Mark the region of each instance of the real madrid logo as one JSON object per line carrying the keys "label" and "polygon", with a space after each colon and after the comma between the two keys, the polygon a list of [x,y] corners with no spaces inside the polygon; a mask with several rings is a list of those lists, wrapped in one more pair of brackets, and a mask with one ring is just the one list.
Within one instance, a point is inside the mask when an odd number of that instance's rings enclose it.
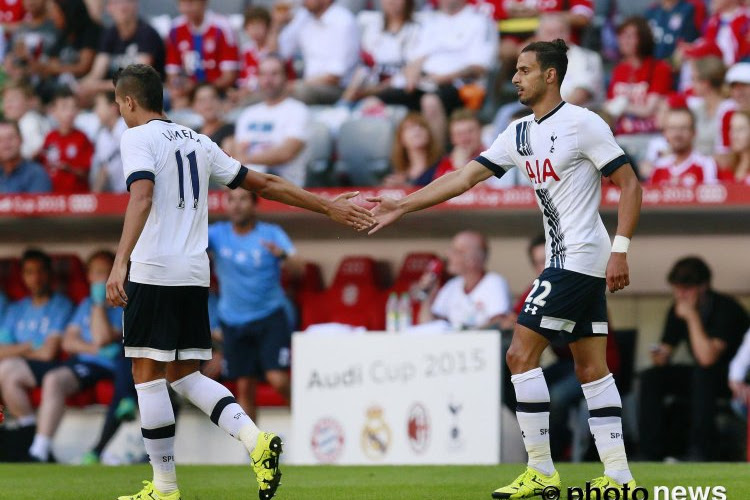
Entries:
{"label": "real madrid logo", "polygon": [[373,406],[367,409],[367,419],[361,435],[361,444],[364,454],[369,458],[374,460],[383,458],[389,449],[391,441],[391,430],[384,420],[382,407]]}

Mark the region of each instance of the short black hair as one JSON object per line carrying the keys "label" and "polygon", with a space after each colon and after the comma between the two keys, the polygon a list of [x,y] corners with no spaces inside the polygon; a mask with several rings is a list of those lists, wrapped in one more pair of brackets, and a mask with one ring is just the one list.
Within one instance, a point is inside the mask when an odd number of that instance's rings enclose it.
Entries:
{"label": "short black hair", "polygon": [[558,79],[558,85],[561,85],[567,71],[568,61],[567,55],[568,47],[564,40],[558,38],[552,41],[539,41],[531,43],[523,48],[522,53],[527,52],[535,52],[542,71],[545,71],[550,68],[555,68]]}
{"label": "short black hair", "polygon": [[546,246],[546,237],[544,233],[540,233],[531,239],[528,244],[527,250],[527,254],[531,257],[532,251],[535,248],[539,246]]}
{"label": "short black hair", "polygon": [[87,267],[89,267],[93,261],[98,259],[107,260],[111,264],[113,264],[115,260],[115,254],[111,250],[105,249],[99,249],[92,253],[88,258],[86,262]]}
{"label": "short black hair", "polygon": [[32,248],[25,250],[21,258],[21,268],[29,261],[36,261],[40,262],[47,273],[52,274],[52,260],[50,256],[45,252],[39,249],[35,248]]}
{"label": "short black hair", "polygon": [[54,104],[59,100],[71,98],[75,99],[76,96],[71,89],[67,86],[62,85],[55,88],[51,101],[52,104]]}
{"label": "short black hair", "polygon": [[674,285],[692,286],[699,285],[710,284],[712,275],[710,268],[702,258],[695,256],[688,256],[678,260],[673,266],[667,277],[669,284]]}
{"label": "short black hair", "polygon": [[117,92],[122,96],[130,96],[142,107],[147,110],[159,113],[163,113],[163,88],[161,78],[159,74],[152,66],[144,64],[133,64],[123,68],[119,68],[113,77],[113,83]]}

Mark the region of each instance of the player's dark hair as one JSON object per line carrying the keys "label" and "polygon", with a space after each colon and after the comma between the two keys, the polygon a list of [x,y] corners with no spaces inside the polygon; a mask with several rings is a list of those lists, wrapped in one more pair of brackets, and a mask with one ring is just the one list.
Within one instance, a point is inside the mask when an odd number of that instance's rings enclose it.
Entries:
{"label": "player's dark hair", "polygon": [[89,267],[93,261],[100,259],[106,260],[111,264],[113,264],[115,259],[115,254],[111,250],[105,249],[99,249],[92,253],[88,258],[86,262],[87,267]]}
{"label": "player's dark hair", "polygon": [[695,256],[689,256],[680,259],[674,264],[667,277],[669,284],[674,285],[681,285],[690,286],[710,284],[712,275],[710,268],[702,258]]}
{"label": "player's dark hair", "polygon": [[527,255],[531,258],[532,250],[538,246],[546,246],[546,238],[544,233],[541,233],[531,239],[527,247]]}
{"label": "player's dark hair", "polygon": [[149,111],[159,113],[163,113],[163,90],[161,77],[157,71],[149,65],[143,64],[133,64],[123,68],[119,68],[113,77],[113,83],[118,94],[122,96],[129,96],[135,100],[140,106]]}
{"label": "player's dark hair", "polygon": [[21,136],[20,127],[17,121],[13,120],[4,119],[0,119],[0,126],[6,125],[11,127],[15,130],[19,137]]}
{"label": "player's dark hair", "polygon": [[628,27],[631,26],[635,27],[638,41],[637,44],[636,52],[639,58],[643,59],[654,55],[655,45],[654,35],[648,22],[643,16],[632,16],[625,19],[617,28],[617,34],[620,35],[623,30]]}
{"label": "player's dark hair", "polygon": [[556,69],[558,85],[561,85],[567,71],[568,61],[567,55],[568,47],[564,40],[558,38],[552,41],[538,41],[530,44],[523,48],[522,52],[535,52],[537,60],[542,71],[552,68]]}
{"label": "player's dark hair", "polygon": [[31,261],[35,261],[40,262],[45,271],[50,274],[52,273],[52,260],[50,256],[45,252],[39,249],[35,248],[31,248],[26,250],[25,250],[21,258],[21,267],[23,267],[27,262]]}
{"label": "player's dark hair", "polygon": [[270,13],[268,9],[262,6],[251,6],[247,8],[244,14],[244,21],[243,26],[247,26],[251,22],[255,21],[259,21],[263,23],[266,27],[270,27],[272,21]]}
{"label": "player's dark hair", "polygon": [[76,97],[72,90],[67,86],[58,86],[54,91],[51,101],[53,105],[60,100],[71,98],[75,99]]}

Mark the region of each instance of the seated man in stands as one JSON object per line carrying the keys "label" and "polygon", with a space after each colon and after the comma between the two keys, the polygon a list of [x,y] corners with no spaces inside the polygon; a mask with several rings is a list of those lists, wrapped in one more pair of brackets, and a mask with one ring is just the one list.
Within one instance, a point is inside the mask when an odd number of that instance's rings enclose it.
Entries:
{"label": "seated man in stands", "polygon": [[6,121],[0,121],[0,194],[35,193],[45,193],[51,191],[51,181],[45,169],[36,162],[23,159],[21,155],[21,147],[22,141],[20,131],[16,122]]}
{"label": "seated man in stands", "polygon": [[511,311],[511,297],[509,288],[505,279],[497,273],[487,271],[486,267],[489,250],[487,240],[481,233],[474,231],[462,231],[453,238],[448,254],[447,271],[454,277],[438,290],[437,279],[424,288],[429,288],[420,310],[419,324],[441,319],[449,322],[456,330],[473,329],[496,328]]}
{"label": "seated man in stands", "polygon": [[101,379],[111,379],[117,358],[122,355],[120,346],[122,317],[121,308],[110,307],[106,302],[106,292],[105,285],[114,261],[114,255],[108,251],[97,251],[88,260],[88,280],[91,285],[90,296],[81,302],[66,329],[62,344],[64,350],[73,356],[61,366],[48,372],[44,377],[42,383],[42,400],[39,408],[37,432],[28,453],[34,461],[46,462],[50,459],[51,443],[64,412],[66,397],[92,386]]}
{"label": "seated man in stands", "polygon": [[263,102],[250,106],[244,110],[237,120],[234,131],[235,157],[243,163],[279,176],[299,186],[304,186],[306,173],[307,153],[306,145],[309,137],[310,112],[305,104],[287,95],[287,80],[283,61],[275,56],[268,56],[260,62],[258,79],[263,98]]}
{"label": "seated man in stands", "polygon": [[696,130],[694,114],[686,107],[668,109],[664,118],[663,133],[671,153],[663,156],[655,161],[650,178],[652,184],[690,187],[700,184],[708,184],[717,182],[717,165],[713,158],[704,155],[694,150],[694,143]]}
{"label": "seated man in stands", "polygon": [[52,266],[50,257],[41,250],[26,250],[21,260],[22,279],[30,295],[10,305],[0,328],[0,396],[6,405],[8,413],[16,417],[19,425],[17,446],[13,450],[20,453],[15,459],[25,459],[25,453],[36,430],[36,419],[29,396],[29,389],[40,386],[44,374],[59,366],[57,359],[60,352],[61,336],[74,307],[68,298],[51,291]]}
{"label": "seated man in stands", "polygon": [[[681,427],[689,428],[685,442],[688,459],[701,461],[715,459],[714,448],[716,441],[715,415],[717,399],[730,396],[727,384],[729,362],[736,352],[749,325],[748,314],[736,300],[711,289],[711,270],[700,257],[686,257],[676,262],[667,278],[672,288],[674,302],[667,315],[661,343],[652,349],[652,358],[655,366],[641,373],[640,436],[642,453],[647,460],[661,460],[675,450],[667,450],[668,428],[668,413],[664,407],[669,395],[675,396],[678,406],[681,402],[685,408],[679,416]],[[669,361],[674,350],[682,340],[687,340],[695,365],[670,365]]]}

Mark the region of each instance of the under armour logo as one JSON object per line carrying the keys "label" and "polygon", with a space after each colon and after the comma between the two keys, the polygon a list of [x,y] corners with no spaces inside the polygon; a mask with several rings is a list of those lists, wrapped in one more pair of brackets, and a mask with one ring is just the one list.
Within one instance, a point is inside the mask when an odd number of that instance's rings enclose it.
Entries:
{"label": "under armour logo", "polygon": [[532,306],[531,304],[527,304],[525,307],[524,312],[529,313],[533,314],[531,315],[536,315],[538,308],[537,306]]}
{"label": "under armour logo", "polygon": [[553,153],[555,148],[554,143],[557,138],[555,133],[553,131],[553,133],[550,139],[551,139],[552,143],[550,150],[550,153]]}

